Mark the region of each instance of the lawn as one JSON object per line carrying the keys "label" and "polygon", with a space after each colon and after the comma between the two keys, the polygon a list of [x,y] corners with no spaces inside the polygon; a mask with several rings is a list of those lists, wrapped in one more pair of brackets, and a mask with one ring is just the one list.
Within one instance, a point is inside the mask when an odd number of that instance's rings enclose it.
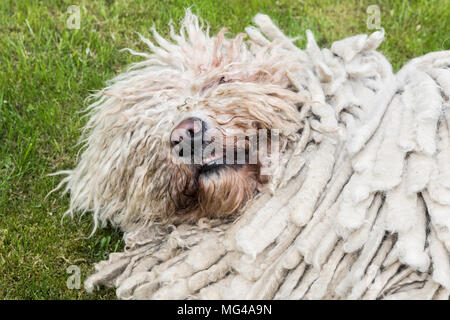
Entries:
{"label": "lawn", "polygon": [[[303,47],[306,28],[312,30],[321,46],[329,46],[332,41],[359,33],[370,33],[367,24],[369,15],[366,11],[369,5],[376,4],[380,7],[380,22],[388,34],[380,49],[390,59],[397,70],[410,58],[430,52],[450,48],[450,1],[360,1],[336,1],[314,0],[244,1],[240,0],[198,1],[169,0],[151,1],[108,0],[103,2],[64,0],[46,1],[2,0],[0,11],[0,299],[107,299],[115,297],[113,290],[105,290],[89,295],[82,289],[68,289],[66,282],[69,276],[66,269],[73,264],[80,268],[82,282],[93,270],[93,263],[106,258],[109,253],[122,249],[121,234],[117,230],[103,229],[89,237],[92,227],[89,215],[72,220],[61,218],[68,205],[68,197],[56,192],[44,200],[45,195],[56,186],[60,178],[48,176],[52,172],[73,167],[76,161],[80,131],[86,120],[81,112],[86,106],[86,98],[91,93],[102,88],[107,80],[122,71],[137,58],[119,50],[126,47],[144,51],[136,31],[150,37],[150,29],[153,25],[165,36],[168,32],[168,23],[171,19],[177,25],[184,14],[184,7],[190,7],[210,24],[213,33],[226,26],[232,34],[243,31],[257,12],[268,13],[289,36],[299,36],[298,45]],[[78,5],[81,13],[80,29],[68,29],[66,22],[70,15],[66,9],[73,4]]]}

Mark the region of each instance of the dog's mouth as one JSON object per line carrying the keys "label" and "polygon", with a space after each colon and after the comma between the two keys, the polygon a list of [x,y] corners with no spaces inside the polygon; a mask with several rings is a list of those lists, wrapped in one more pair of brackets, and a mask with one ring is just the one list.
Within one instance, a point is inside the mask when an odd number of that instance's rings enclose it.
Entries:
{"label": "dog's mouth", "polygon": [[221,156],[219,157],[213,155],[213,156],[210,157],[204,160],[201,165],[198,172],[199,174],[200,175],[217,171],[226,167],[227,166],[225,158]]}
{"label": "dog's mouth", "polygon": [[222,163],[218,163],[220,162],[215,160],[205,164],[202,164],[199,170],[199,173],[200,175],[212,172],[214,172],[226,167],[226,164]]}
{"label": "dog's mouth", "polygon": [[[233,168],[237,169],[241,168],[245,165],[243,164],[238,164],[233,161],[233,163],[227,163],[226,158],[225,156],[216,157],[213,156],[209,158],[204,160],[200,166],[198,170],[198,174],[200,175],[219,171],[220,170],[228,168]],[[248,157],[247,152],[245,157],[247,163]]]}

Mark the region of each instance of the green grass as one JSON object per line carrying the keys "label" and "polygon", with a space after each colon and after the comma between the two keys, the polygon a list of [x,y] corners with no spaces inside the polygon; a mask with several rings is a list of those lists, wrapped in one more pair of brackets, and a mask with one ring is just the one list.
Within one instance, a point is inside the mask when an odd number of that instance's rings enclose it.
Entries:
{"label": "green grass", "polygon": [[[103,87],[106,80],[125,69],[126,65],[137,60],[119,49],[127,47],[144,50],[135,31],[150,36],[149,29],[153,25],[167,36],[169,19],[177,23],[184,13],[184,8],[189,6],[209,23],[213,33],[226,25],[232,34],[243,31],[257,12],[268,13],[289,36],[301,36],[297,43],[303,47],[305,30],[309,28],[314,32],[320,45],[325,47],[335,40],[359,33],[369,33],[366,24],[368,16],[365,9],[376,2],[381,10],[381,25],[386,29],[387,37],[380,50],[390,58],[396,70],[410,58],[450,47],[450,1],[379,1],[362,2],[344,1],[269,1],[265,0],[251,1],[232,0],[212,1],[205,0],[193,1],[174,0],[162,1],[146,1],[112,0],[103,2],[85,1],[32,1],[2,0],[0,11],[0,298],[15,299],[106,299],[115,297],[113,290],[104,290],[88,296],[83,290],[69,290],[66,285],[68,265],[77,265],[81,268],[82,282],[93,270],[92,265],[123,247],[120,233],[110,229],[101,230],[89,238],[92,225],[89,217],[61,222],[62,215],[68,206],[68,197],[54,194],[44,201],[45,195],[56,186],[60,178],[46,175],[59,170],[73,167],[76,160],[76,143],[85,120],[79,112],[86,106],[85,99],[90,93]],[[81,6],[81,30],[71,30],[66,27],[67,7],[72,4]]]}

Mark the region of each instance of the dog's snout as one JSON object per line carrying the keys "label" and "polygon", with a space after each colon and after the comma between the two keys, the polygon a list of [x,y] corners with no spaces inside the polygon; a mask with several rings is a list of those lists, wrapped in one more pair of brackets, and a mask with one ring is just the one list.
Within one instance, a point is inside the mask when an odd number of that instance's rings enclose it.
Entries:
{"label": "dog's snout", "polygon": [[170,138],[171,142],[171,146],[174,147],[181,143],[188,145],[192,147],[198,143],[200,145],[202,144],[203,136],[206,127],[204,122],[198,118],[194,117],[190,117],[180,122],[173,130]]}

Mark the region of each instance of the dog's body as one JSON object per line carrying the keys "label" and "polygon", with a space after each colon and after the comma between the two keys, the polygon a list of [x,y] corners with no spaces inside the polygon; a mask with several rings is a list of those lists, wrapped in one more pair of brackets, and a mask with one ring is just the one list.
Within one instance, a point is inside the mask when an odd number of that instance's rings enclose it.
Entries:
{"label": "dog's body", "polygon": [[[153,54],[140,54],[147,59],[116,79],[98,95],[98,101],[91,105],[91,117],[86,128],[86,147],[76,168],[63,180],[71,196],[70,211],[93,211],[96,224],[109,222],[126,232],[128,244],[139,246],[146,241],[136,240],[136,232],[155,224],[196,222],[202,217],[222,219],[245,212],[238,224],[213,235],[203,229],[188,232],[182,246],[196,246],[182,264],[171,241],[161,244],[161,253],[154,256],[155,244],[145,252],[153,261],[145,268],[148,292],[135,297],[186,297],[210,283],[184,285],[181,290],[168,275],[197,275],[223,256],[220,266],[209,273],[224,278],[229,270],[239,284],[238,295],[221,297],[273,298],[279,288],[278,297],[303,297],[310,287],[316,290],[313,297],[343,296],[353,284],[364,291],[375,278],[374,268],[386,260],[386,268],[398,261],[419,272],[429,271],[431,257],[434,267],[431,288],[450,287],[448,252],[450,247],[450,186],[445,178],[450,172],[448,95],[448,53],[434,54],[414,61],[395,77],[386,58],[375,50],[384,36],[378,31],[369,37],[361,35],[334,43],[331,50],[318,48],[310,32],[306,52],[297,48],[263,15],[254,18],[265,36],[255,28],[245,29],[251,40],[245,42],[243,34],[229,40],[221,31],[215,38],[203,31],[197,18],[188,11],[179,36],[172,30],[172,43],[153,33],[159,47],[145,39]],[[121,275],[114,284],[130,289],[130,280],[136,289],[146,281],[130,276],[134,269],[128,252],[121,261],[110,260]],[[272,151],[263,153],[259,134],[256,149],[249,142],[261,128],[270,131],[265,148]],[[312,271],[299,282],[297,292],[293,289],[305,270],[305,263],[315,265],[317,276]],[[280,287],[281,277],[292,269],[290,280]],[[211,247],[211,257],[201,260],[198,255]],[[255,258],[253,266],[242,260],[243,256]],[[90,278],[89,287],[106,282]],[[427,83],[422,96],[414,90]],[[162,261],[161,267],[153,273],[152,266]],[[373,291],[369,296],[375,298],[382,289]],[[354,273],[344,278],[346,267]],[[353,297],[361,297],[364,292],[352,292]],[[304,271],[294,270],[302,262]],[[318,278],[317,289],[310,284]],[[161,284],[160,294],[152,295]],[[142,257],[143,247],[135,253]],[[258,201],[250,201],[260,192]]]}

